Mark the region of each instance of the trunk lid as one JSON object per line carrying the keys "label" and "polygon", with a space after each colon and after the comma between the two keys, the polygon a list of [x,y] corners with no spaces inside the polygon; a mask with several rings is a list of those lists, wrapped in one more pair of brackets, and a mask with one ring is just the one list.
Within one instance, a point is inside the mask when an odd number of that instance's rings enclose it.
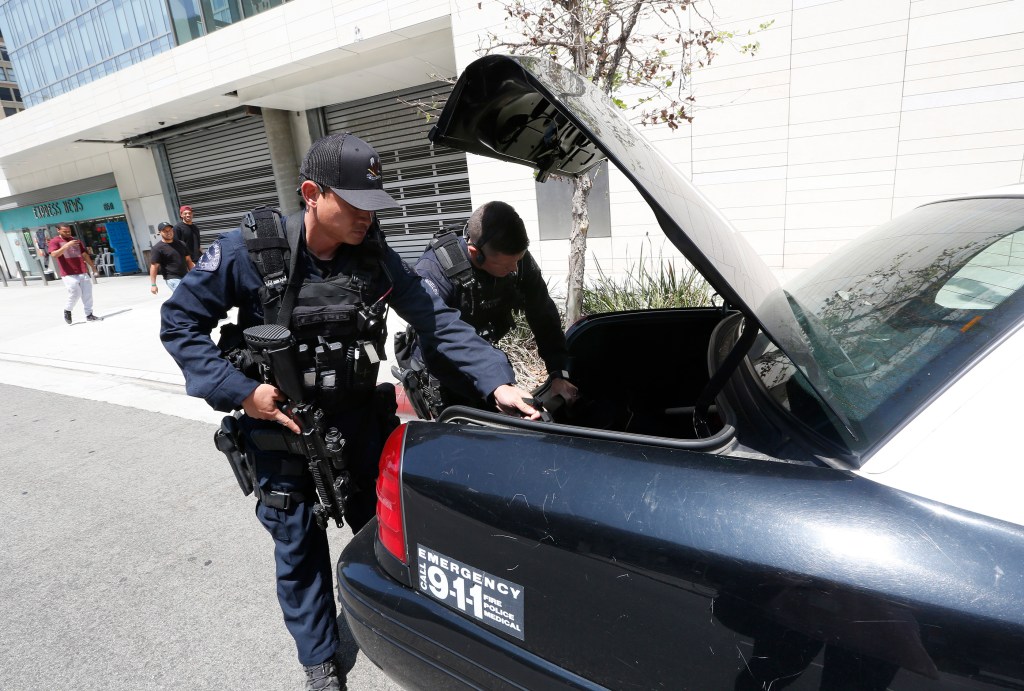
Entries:
{"label": "trunk lid", "polygon": [[814,359],[806,337],[773,273],[748,243],[690,181],[623,117],[611,100],[594,84],[556,63],[533,57],[492,55],[475,60],[464,70],[429,136],[434,143],[491,158],[534,167],[541,182],[550,174],[573,176],[584,174],[606,158],[631,180],[653,210],[664,233],[727,303],[752,318],[803,372],[811,384],[843,422],[847,420],[834,403],[827,382]]}

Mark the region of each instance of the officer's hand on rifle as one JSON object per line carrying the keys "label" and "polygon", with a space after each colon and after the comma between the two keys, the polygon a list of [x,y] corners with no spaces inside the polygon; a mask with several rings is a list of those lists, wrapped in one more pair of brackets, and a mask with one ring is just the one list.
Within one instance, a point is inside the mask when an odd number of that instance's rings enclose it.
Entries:
{"label": "officer's hand on rifle", "polygon": [[523,398],[529,398],[530,394],[516,387],[507,384],[498,387],[491,395],[498,409],[505,414],[514,415],[518,414],[535,421],[541,417],[540,412],[526,402]]}
{"label": "officer's hand on rifle", "polygon": [[280,390],[269,384],[260,384],[242,403],[243,410],[249,417],[275,421],[297,434],[301,434],[301,430],[298,425],[279,408],[278,403],[286,402],[287,398]]}

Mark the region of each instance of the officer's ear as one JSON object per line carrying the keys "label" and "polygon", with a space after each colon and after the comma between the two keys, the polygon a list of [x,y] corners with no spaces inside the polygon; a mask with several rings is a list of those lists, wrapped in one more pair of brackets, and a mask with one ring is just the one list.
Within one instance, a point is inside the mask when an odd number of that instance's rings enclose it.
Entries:
{"label": "officer's ear", "polygon": [[304,180],[301,184],[299,190],[302,197],[307,206],[315,206],[316,202],[322,193],[322,189],[317,183],[310,180]]}
{"label": "officer's ear", "polygon": [[482,265],[485,260],[484,252],[471,243],[467,243],[467,250],[470,260],[477,265]]}

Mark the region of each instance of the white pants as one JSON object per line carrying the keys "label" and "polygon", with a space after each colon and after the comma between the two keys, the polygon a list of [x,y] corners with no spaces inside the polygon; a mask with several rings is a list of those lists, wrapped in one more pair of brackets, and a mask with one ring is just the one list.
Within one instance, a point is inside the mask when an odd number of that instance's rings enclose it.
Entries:
{"label": "white pants", "polygon": [[71,311],[81,297],[86,315],[93,314],[93,300],[91,279],[87,273],[82,274],[68,275],[63,276],[62,280],[67,290],[67,297],[65,305],[65,311]]}

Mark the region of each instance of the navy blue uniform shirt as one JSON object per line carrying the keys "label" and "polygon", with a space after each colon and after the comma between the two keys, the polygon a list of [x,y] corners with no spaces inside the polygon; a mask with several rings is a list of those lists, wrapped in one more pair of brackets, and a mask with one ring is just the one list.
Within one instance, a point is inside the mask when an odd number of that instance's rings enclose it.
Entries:
{"label": "navy blue uniform shirt", "polygon": [[[528,250],[518,263],[516,274],[498,278],[478,268],[473,268],[474,276],[483,288],[484,292],[498,294],[506,292],[516,294],[513,299],[499,307],[508,314],[513,310],[522,310],[536,341],[539,355],[544,362],[548,372],[560,372],[566,369],[568,353],[560,315],[549,294],[538,265]],[[460,296],[455,285],[446,275],[433,249],[428,247],[415,266],[415,270],[446,305],[459,309]],[[515,284],[515,291],[503,291],[498,285],[506,282]],[[466,253],[466,239],[459,238],[462,249]],[[428,360],[428,368],[437,376]],[[418,339],[423,335],[417,330]]]}
{"label": "navy blue uniform shirt", "polygon": [[[245,376],[222,357],[210,334],[231,308],[238,307],[238,323],[241,328],[263,323],[262,306],[258,293],[263,282],[247,251],[239,229],[220,236],[162,306],[161,341],[185,375],[187,394],[205,399],[215,410],[227,412],[240,408],[243,401],[260,383]],[[421,335],[428,366],[451,376],[457,372],[468,379],[483,400],[500,385],[514,383],[514,373],[506,358],[476,334],[470,326],[461,321],[457,310],[447,307],[434,291],[429,290],[392,249],[386,248],[382,261],[395,285],[386,301]],[[356,247],[341,244],[329,268],[333,275],[343,274],[347,265],[355,260]],[[307,250],[302,255],[310,280],[318,280],[322,273]],[[382,296],[392,287],[383,271],[379,277],[380,285],[373,295]]]}

